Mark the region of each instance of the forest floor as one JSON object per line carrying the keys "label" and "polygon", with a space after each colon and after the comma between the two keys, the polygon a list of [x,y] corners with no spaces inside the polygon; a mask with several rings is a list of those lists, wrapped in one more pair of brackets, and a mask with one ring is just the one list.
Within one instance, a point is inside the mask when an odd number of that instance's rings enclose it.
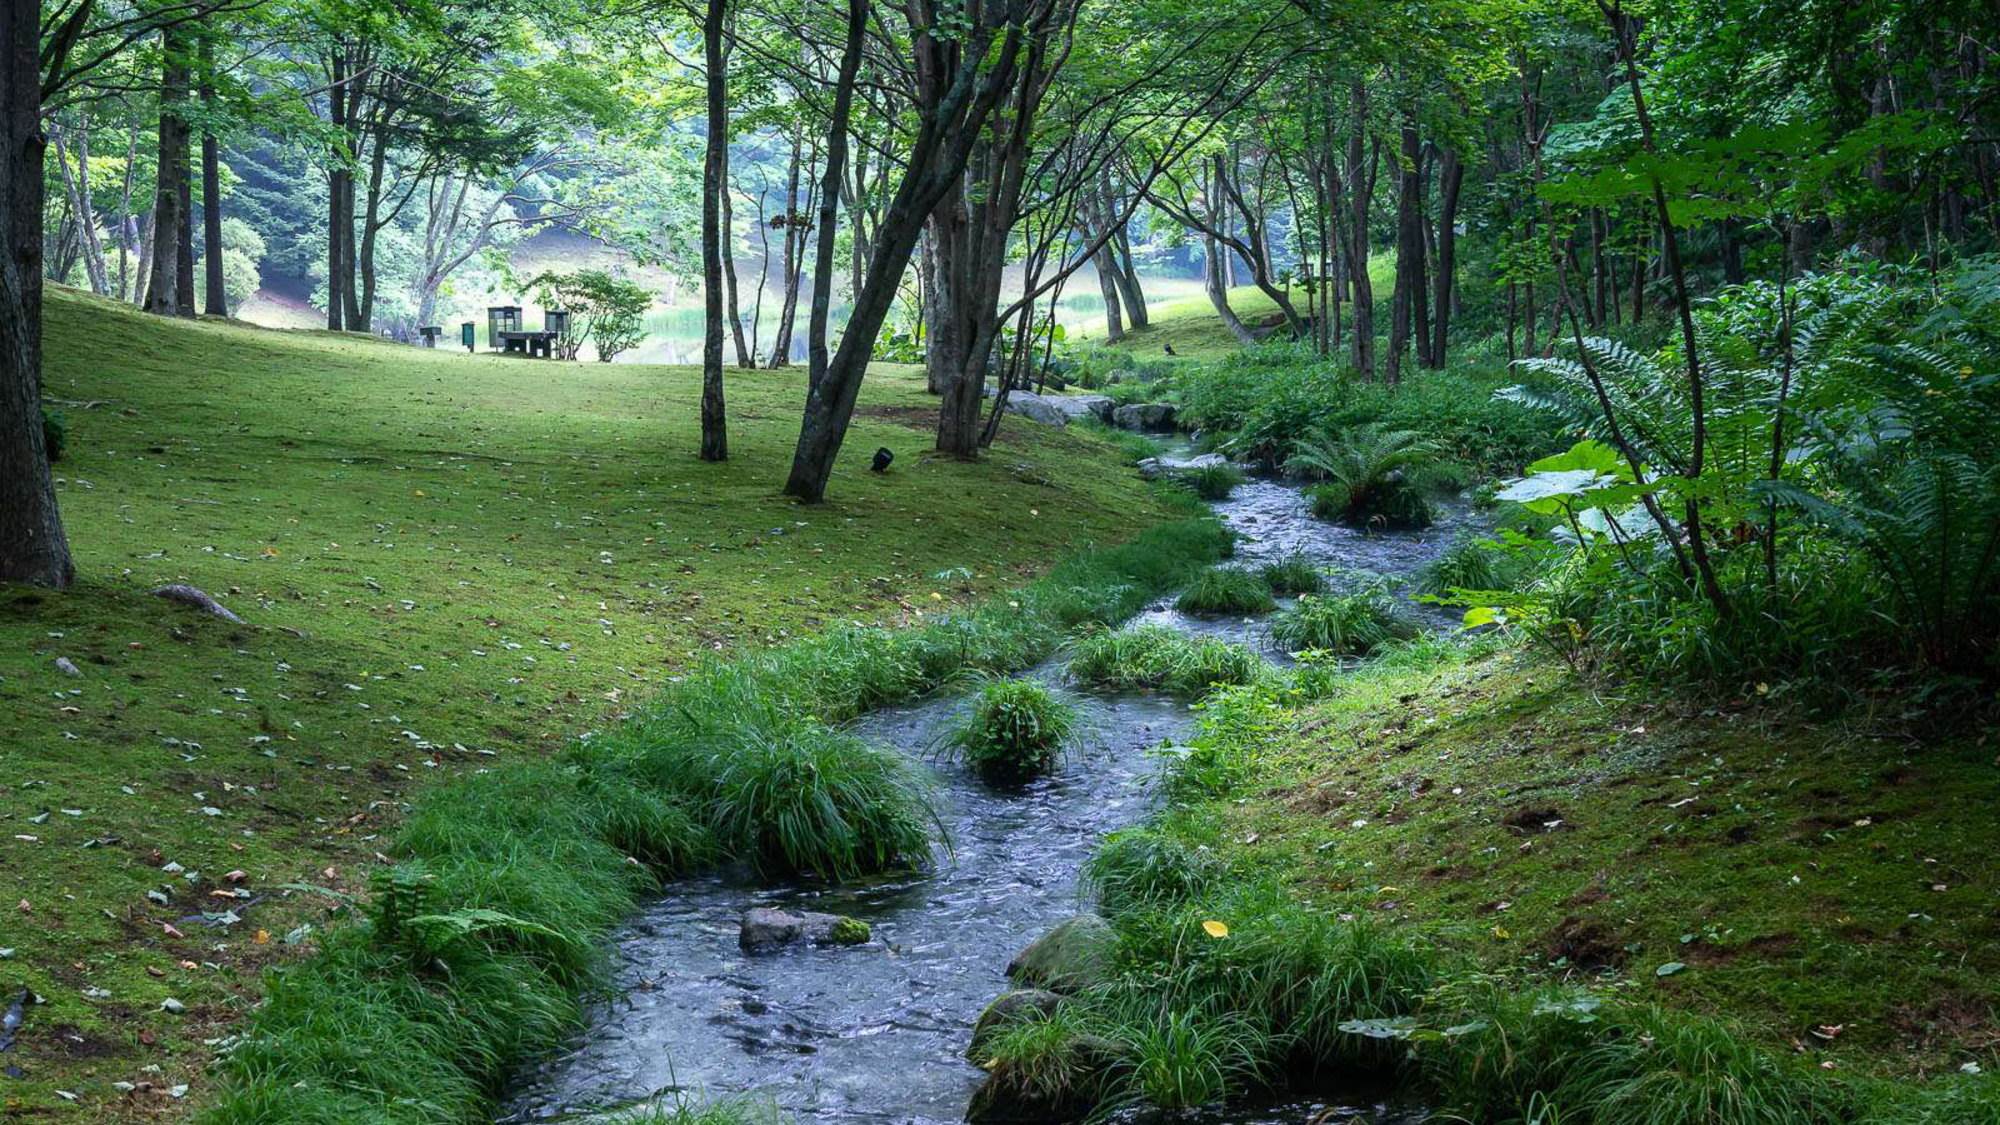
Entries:
{"label": "forest floor", "polygon": [[1561,980],[1726,1018],[1774,1052],[1799,1054],[1830,1071],[1904,1080],[2000,1064],[2000,874],[1990,861],[2000,841],[1992,810],[2000,799],[1994,736],[1982,730],[1926,739],[1913,733],[1903,708],[1818,721],[1760,697],[1684,702],[1645,684],[1587,679],[1519,649],[1403,660],[1347,677],[1331,700],[1274,709],[1252,733],[1226,741],[1243,772],[1224,797],[1179,811],[1168,823],[1226,856],[1242,879],[1275,878],[1326,909],[1419,929],[1474,966],[1523,984]]}
{"label": "forest floor", "polygon": [[[980,463],[928,459],[935,408],[915,367],[873,371],[826,504],[801,508],[777,494],[796,431],[803,372],[729,372],[731,460],[717,466],[696,460],[699,372],[683,368],[534,362],[215,322],[162,322],[109,302],[52,289],[47,312],[47,397],[70,431],[58,485],[80,577],[72,592],[0,589],[0,989],[0,1010],[28,990],[18,1041],[0,1057],[0,1116],[122,1115],[116,1083],[179,1090],[259,996],[259,969],[297,946],[320,918],[287,883],[360,892],[409,796],[442,776],[547,750],[608,721],[703,653],[774,642],[835,620],[903,622],[1008,586],[1087,544],[1117,542],[1169,510],[1101,440],[1012,421]],[[197,585],[241,616],[241,626],[148,595],[166,582]],[[878,445],[898,454],[888,474],[865,471]]]}

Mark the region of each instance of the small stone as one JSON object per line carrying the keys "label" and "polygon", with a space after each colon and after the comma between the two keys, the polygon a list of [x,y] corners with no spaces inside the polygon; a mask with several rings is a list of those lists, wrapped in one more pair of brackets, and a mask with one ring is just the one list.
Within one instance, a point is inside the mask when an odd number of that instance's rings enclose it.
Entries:
{"label": "small stone", "polygon": [[54,663],[57,670],[69,677],[81,677],[82,673],[76,664],[66,657],[57,657]]}
{"label": "small stone", "polygon": [[172,1014],[181,1014],[185,1012],[185,1005],[177,999],[169,997],[161,1002],[160,1010]]}

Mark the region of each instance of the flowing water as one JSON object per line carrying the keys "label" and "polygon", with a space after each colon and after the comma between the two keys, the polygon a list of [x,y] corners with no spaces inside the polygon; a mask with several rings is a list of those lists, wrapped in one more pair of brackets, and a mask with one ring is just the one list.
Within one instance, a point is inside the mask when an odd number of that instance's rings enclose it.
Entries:
{"label": "flowing water", "polygon": [[[855,724],[859,733],[932,762],[950,846],[933,871],[858,886],[765,888],[723,876],[679,882],[641,911],[616,937],[614,991],[567,1050],[527,1074],[503,1121],[551,1121],[684,1093],[712,1097],[755,1093],[805,1122],[957,1123],[982,1074],[961,1057],[975,1017],[1006,985],[1003,969],[1014,954],[1055,923],[1084,908],[1077,872],[1104,833],[1142,820],[1151,807],[1158,748],[1175,744],[1191,732],[1193,716],[1184,705],[1158,697],[1118,696],[1082,700],[1083,736],[1055,775],[1015,792],[996,792],[932,751],[967,701],[948,697],[878,712]],[[1325,566],[1405,575],[1441,551],[1467,517],[1458,510],[1423,535],[1370,536],[1314,520],[1298,488],[1253,478],[1215,509],[1241,536],[1237,561],[1249,566],[1301,552]],[[738,950],[738,919],[753,905],[849,914],[871,923],[874,941],[850,948],[796,946],[751,958]],[[1311,1101],[1177,1118],[1221,1125],[1410,1121],[1414,1117],[1356,1098],[1357,1104]],[[1259,621],[1186,618],[1162,601],[1141,618],[1222,636],[1272,651]],[[1052,662],[1027,673],[1057,683],[1063,670]]]}

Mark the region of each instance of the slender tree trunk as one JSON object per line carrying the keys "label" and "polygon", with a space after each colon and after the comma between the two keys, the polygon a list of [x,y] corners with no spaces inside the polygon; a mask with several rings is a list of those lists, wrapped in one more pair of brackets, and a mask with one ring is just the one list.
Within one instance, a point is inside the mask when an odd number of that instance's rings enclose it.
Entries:
{"label": "slender tree trunk", "polygon": [[734,255],[735,229],[733,223],[732,192],[729,185],[729,164],[725,152],[722,191],[720,197],[720,244],[726,303],[726,316],[736,354],[736,366],[740,369],[754,369],[754,361],[746,338],[740,309],[738,280]]}
{"label": "slender tree trunk", "polygon": [[[132,210],[132,200],[139,131],[135,121],[128,121],[128,148],[122,183],[118,232],[119,257],[118,297],[120,301],[134,301],[131,275],[128,269],[138,232],[138,225]],[[143,263],[139,272],[144,275]]]}
{"label": "slender tree trunk", "polygon": [[1411,111],[1406,113],[1401,132],[1401,159],[1398,170],[1397,238],[1395,284],[1392,299],[1392,318],[1386,379],[1392,384],[1400,382],[1402,362],[1413,332],[1420,334],[1426,332],[1421,220],[1420,140]]}
{"label": "slender tree trunk", "polygon": [[1348,139],[1346,180],[1349,188],[1351,213],[1349,224],[1347,254],[1353,301],[1353,344],[1354,366],[1361,379],[1371,380],[1375,377],[1374,302],[1372,284],[1369,274],[1369,213],[1379,146],[1369,136],[1369,99],[1365,85],[1357,79],[1351,86],[1350,104],[1353,120],[1352,131]]}
{"label": "slender tree trunk", "polygon": [[795,136],[789,164],[785,202],[785,232],[782,248],[781,273],[782,296],[780,313],[767,366],[773,369],[789,366],[799,284],[799,258],[804,235],[798,220],[804,213],[799,205],[799,188],[802,166],[803,139]]}
{"label": "slender tree trunk", "polygon": [[[89,190],[88,126],[80,126],[73,131],[58,128],[55,132],[58,163],[66,195],[70,201],[71,212],[76,215],[87,279],[93,293],[101,296],[109,293],[102,245],[98,237],[96,217]],[[73,174],[69,165],[66,140],[73,140],[76,149],[77,167]]]}
{"label": "slender tree trunk", "polygon": [[[346,271],[341,250],[341,202],[346,171],[346,155],[340,141],[335,141],[329,151],[327,249],[327,329],[338,332],[342,328],[343,286]],[[330,88],[328,92],[329,123],[335,136],[344,138],[346,133],[344,124],[346,100],[346,51],[344,45],[335,44],[330,55]]]}
{"label": "slender tree trunk", "polygon": [[1437,266],[1433,315],[1435,319],[1431,358],[1434,367],[1442,370],[1447,361],[1449,324],[1456,300],[1455,271],[1456,213],[1463,179],[1464,167],[1455,151],[1445,148],[1440,159],[1440,194],[1437,230]]}
{"label": "slender tree trunk", "polygon": [[[1132,328],[1143,328],[1149,326],[1149,316],[1141,282],[1131,247],[1128,224],[1121,224],[1110,244],[1114,266],[1113,277],[1118,286],[1123,303],[1125,316]],[[1114,214],[1118,212],[1115,199],[1111,205]]]}
{"label": "slender tree trunk", "polygon": [[1240,343],[1247,345],[1255,343],[1255,337],[1229,304],[1226,253],[1214,235],[1204,235],[1204,290],[1218,316],[1232,336]]}
{"label": "slender tree trunk", "polygon": [[196,300],[194,278],[192,180],[189,163],[191,131],[183,125],[180,146],[180,166],[177,171],[178,225],[175,241],[175,314],[192,320],[196,315]]}
{"label": "slender tree trunk", "polygon": [[[201,150],[204,218],[205,314],[224,317],[228,314],[224,281],[218,141],[211,128],[204,128]],[[202,74],[200,96],[205,110],[212,111],[214,103],[214,48],[212,40],[204,35],[200,55]]]}
{"label": "slender tree trunk", "polygon": [[178,243],[183,224],[180,210],[185,194],[183,186],[188,174],[187,127],[179,112],[187,94],[188,77],[183,30],[171,26],[162,33],[163,57],[159,116],[153,234],[154,247],[145,305],[146,311],[159,315],[172,315],[177,311]]}
{"label": "slender tree trunk", "polygon": [[723,47],[726,0],[708,0],[703,26],[706,72],[706,149],[704,165],[702,233],[705,311],[700,459],[712,462],[726,460],[728,453],[723,378],[723,285],[721,251],[721,197],[724,190],[728,122]]}
{"label": "slender tree trunk", "polygon": [[19,582],[59,588],[72,584],[74,569],[63,528],[47,454],[41,410],[44,183],[44,142],[40,118],[40,5],[29,0],[0,0],[0,214],[5,221],[4,257],[0,257],[0,583]]}
{"label": "slender tree trunk", "polygon": [[848,0],[847,26],[835,88],[820,194],[816,233],[814,279],[808,325],[808,354],[809,389],[817,387],[825,376],[830,359],[828,336],[840,194],[847,175],[848,135],[854,89],[858,76],[868,15],[868,0]]}
{"label": "slender tree trunk", "polygon": [[1109,244],[1099,249],[1093,260],[1098,277],[1100,292],[1105,305],[1106,341],[1115,344],[1124,338],[1125,332],[1121,313],[1119,289],[1113,275],[1116,269]]}

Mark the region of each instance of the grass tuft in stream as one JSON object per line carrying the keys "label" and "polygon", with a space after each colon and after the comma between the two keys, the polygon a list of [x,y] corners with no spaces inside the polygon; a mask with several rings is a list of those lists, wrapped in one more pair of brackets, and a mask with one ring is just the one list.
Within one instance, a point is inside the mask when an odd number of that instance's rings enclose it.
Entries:
{"label": "grass tuft in stream", "polygon": [[1263,567],[1261,573],[1267,585],[1275,594],[1290,596],[1321,593],[1326,587],[1326,578],[1318,565],[1303,553],[1294,553]]}
{"label": "grass tuft in stream", "polygon": [[1075,707],[1055,696],[1043,683],[1028,679],[993,679],[982,686],[968,716],[948,738],[946,747],[991,784],[1018,784],[1053,772],[1061,753],[1075,740],[1078,724]]}
{"label": "grass tuft in stream", "polygon": [[1269,612],[1276,607],[1271,588],[1259,573],[1237,567],[1212,567],[1196,577],[1178,596],[1175,607],[1186,613],[1206,615],[1256,614]]}
{"label": "grass tuft in stream", "polygon": [[[909,630],[845,627],[786,646],[702,665],[613,729],[580,740],[552,760],[505,767],[436,787],[422,796],[390,850],[398,864],[383,874],[366,909],[343,908],[357,920],[326,935],[316,956],[269,973],[267,1000],[223,1062],[222,1096],[201,1119],[208,1125],[263,1123],[425,1123],[481,1116],[513,1066],[560,1041],[580,1016],[576,997],[602,980],[600,942],[658,881],[721,860],[746,860],[768,875],[807,872],[838,878],[924,861],[937,826],[915,766],[832,727],[869,709],[934,691],[968,674],[1016,671],[1053,651],[1073,629],[1119,620],[1229,552],[1230,534],[1212,519],[1160,524],[1121,546],[1075,555],[1012,597]],[[741,1118],[667,1117],[704,1125]]]}
{"label": "grass tuft in stream", "polygon": [[1135,827],[1108,835],[1083,869],[1084,883],[1093,891],[1104,914],[1114,916],[1136,910],[1177,906],[1212,890],[1226,874],[1226,865],[1207,848],[1190,845],[1178,837],[1149,827]]}
{"label": "grass tuft in stream", "polygon": [[1296,651],[1321,651],[1349,655],[1365,655],[1389,641],[1408,638],[1416,633],[1386,586],[1375,584],[1347,594],[1302,595],[1296,604],[1278,614],[1271,623],[1272,635],[1278,642]]}
{"label": "grass tuft in stream", "polygon": [[1228,499],[1236,487],[1244,483],[1247,478],[1241,469],[1229,464],[1212,464],[1184,470],[1175,478],[1204,501],[1216,502]]}
{"label": "grass tuft in stream", "polygon": [[1075,645],[1068,668],[1069,675],[1078,683],[1110,691],[1158,690],[1183,698],[1198,698],[1216,685],[1253,683],[1266,670],[1263,660],[1249,649],[1211,637],[1195,637],[1165,626],[1150,625],[1127,629],[1099,631],[1087,635]]}

